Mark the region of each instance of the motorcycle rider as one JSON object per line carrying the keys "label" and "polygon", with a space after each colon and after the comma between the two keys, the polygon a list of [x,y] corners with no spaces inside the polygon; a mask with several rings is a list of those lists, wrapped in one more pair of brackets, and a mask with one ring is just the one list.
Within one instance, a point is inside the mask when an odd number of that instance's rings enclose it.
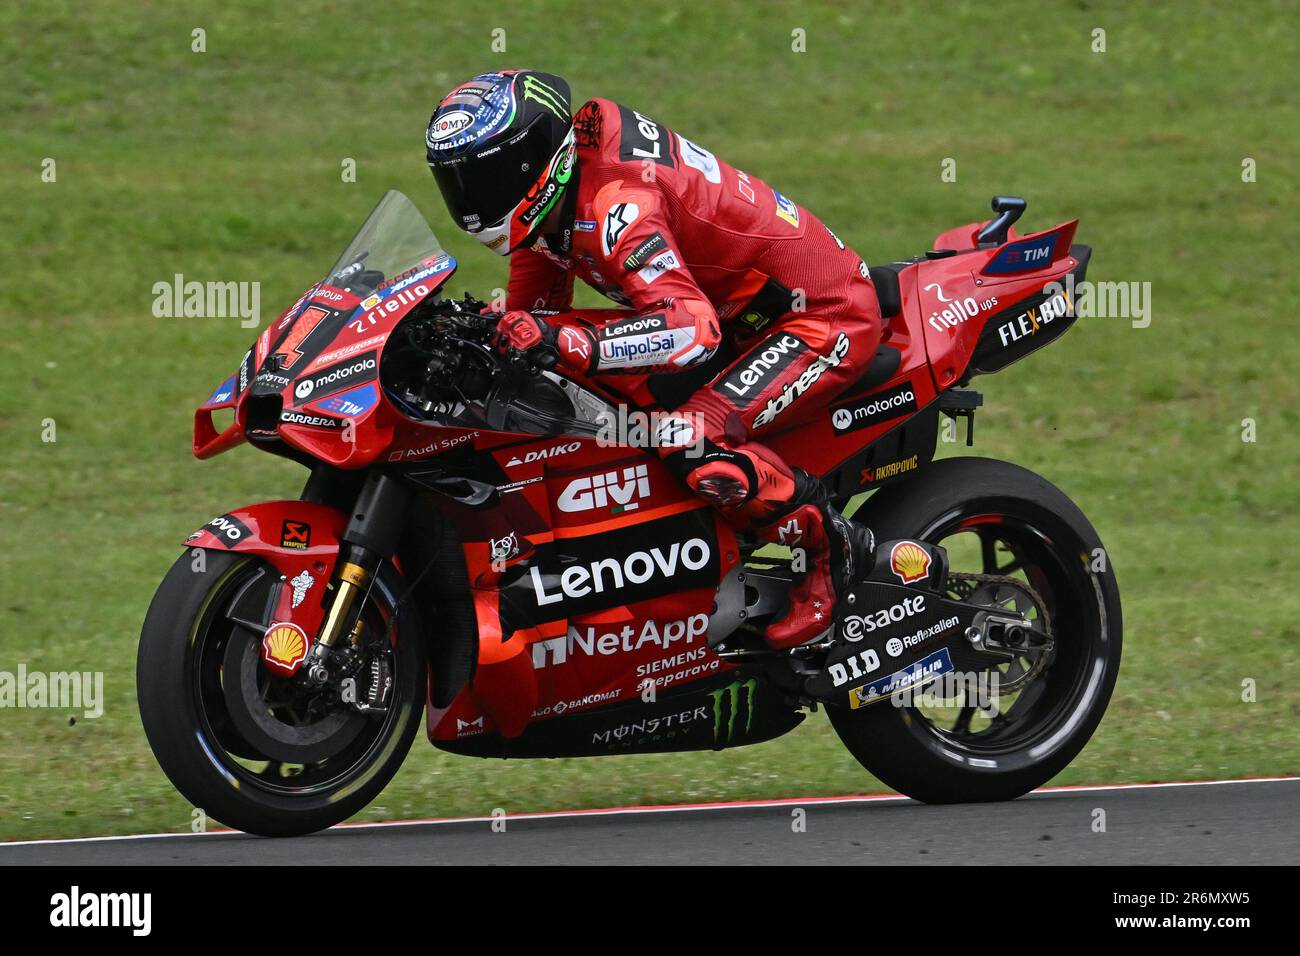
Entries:
{"label": "motorcycle rider", "polygon": [[[820,635],[831,625],[836,596],[866,573],[874,545],[870,531],[838,515],[819,479],[787,464],[757,439],[823,408],[863,374],[881,337],[880,311],[866,264],[813,215],[770,187],[639,112],[604,99],[591,99],[572,115],[569,85],[558,76],[530,70],[505,70],[474,77],[446,94],[433,113],[426,134],[427,160],[456,224],[500,255],[511,255],[505,314],[497,328],[498,347],[542,364],[560,363],[579,373],[644,375],[651,390],[662,373],[687,373],[704,365],[706,378],[675,409],[677,433],[661,435],[658,452],[668,467],[737,526],[755,530],[760,539],[803,550],[807,570],[791,589],[789,609],[764,632],[771,647],[793,647]],[[625,308],[572,309],[575,276]],[[740,355],[724,365],[727,338]]]}

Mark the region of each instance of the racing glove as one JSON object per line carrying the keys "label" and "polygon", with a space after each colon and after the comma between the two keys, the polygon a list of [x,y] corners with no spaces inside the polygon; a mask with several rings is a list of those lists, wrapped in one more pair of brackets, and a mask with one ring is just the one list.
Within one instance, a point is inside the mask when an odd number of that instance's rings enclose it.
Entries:
{"label": "racing glove", "polygon": [[555,330],[542,318],[522,310],[513,310],[504,314],[497,324],[493,340],[495,346],[500,353],[512,359],[521,358],[545,368],[553,367],[558,360]]}

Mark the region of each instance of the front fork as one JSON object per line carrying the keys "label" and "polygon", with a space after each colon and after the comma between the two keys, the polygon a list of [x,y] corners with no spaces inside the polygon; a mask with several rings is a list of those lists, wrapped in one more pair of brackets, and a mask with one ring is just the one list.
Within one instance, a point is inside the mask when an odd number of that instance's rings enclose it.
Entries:
{"label": "front fork", "polygon": [[349,669],[358,652],[363,632],[361,614],[366,597],[383,562],[393,558],[404,528],[412,492],[397,480],[381,472],[373,472],[366,479],[353,505],[348,524],[343,534],[338,559],[329,587],[332,596],[322,628],[313,645],[304,668],[307,681],[317,686],[326,684],[333,673]]}

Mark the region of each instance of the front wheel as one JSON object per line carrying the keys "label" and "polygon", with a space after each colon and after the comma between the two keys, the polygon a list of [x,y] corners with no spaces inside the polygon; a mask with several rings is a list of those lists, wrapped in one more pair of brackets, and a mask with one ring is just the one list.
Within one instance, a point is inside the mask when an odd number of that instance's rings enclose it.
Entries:
{"label": "front wheel", "polygon": [[387,711],[366,714],[326,691],[314,691],[300,681],[275,676],[262,666],[260,612],[279,576],[266,562],[244,555],[207,551],[203,565],[196,570],[188,553],[171,568],[154,597],[142,629],[137,664],[137,690],[143,727],[159,764],[177,789],[204,813],[229,826],[264,836],[288,836],[313,832],[342,821],[367,805],[395,774],[408,751],[420,721],[424,703],[425,667],[413,610],[404,608],[395,627],[396,575],[386,567],[378,576],[360,615],[366,666],[359,669],[354,685],[363,701],[369,674],[386,675],[393,681]]}
{"label": "front wheel", "polygon": [[[915,480],[886,488],[870,499],[856,517],[871,527],[879,540],[915,538],[947,548],[955,579],[992,581],[950,594],[979,604],[998,604],[1025,614],[1041,628],[1050,628],[1055,647],[1047,666],[1032,672],[1013,660],[943,699],[942,692],[916,695],[920,700],[902,707],[883,701],[862,709],[827,708],[832,725],[853,756],[884,783],[913,798],[934,804],[1012,799],[1048,782],[1080,752],[1100,722],[1113,690],[1120,663],[1122,621],[1119,594],[1111,562],[1090,522],[1064,494],[1040,476],[1009,462],[965,457],[937,461]],[[969,687],[997,685],[998,679],[1016,689],[993,702],[971,699]]]}

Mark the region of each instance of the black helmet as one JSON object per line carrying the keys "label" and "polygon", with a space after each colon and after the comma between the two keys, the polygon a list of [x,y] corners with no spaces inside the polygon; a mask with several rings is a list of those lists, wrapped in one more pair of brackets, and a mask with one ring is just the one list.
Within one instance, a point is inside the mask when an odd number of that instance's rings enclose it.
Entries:
{"label": "black helmet", "polygon": [[569,85],[556,75],[527,70],[510,70],[479,75],[453,89],[439,104],[430,121],[426,136],[427,160],[450,211],[457,224],[503,256],[526,243],[561,196],[572,175],[575,156]]}

